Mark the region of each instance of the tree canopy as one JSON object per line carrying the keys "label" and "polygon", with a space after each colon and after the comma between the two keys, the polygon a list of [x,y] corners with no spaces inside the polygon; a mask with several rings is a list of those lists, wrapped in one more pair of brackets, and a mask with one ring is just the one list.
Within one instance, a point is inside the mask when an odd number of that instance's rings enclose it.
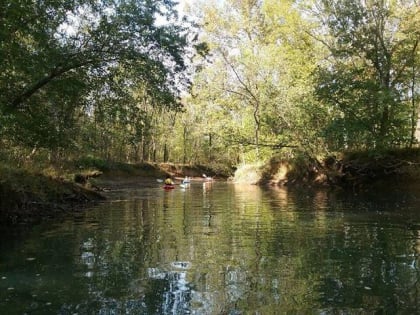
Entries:
{"label": "tree canopy", "polygon": [[[191,104],[203,106],[212,113],[223,112],[213,124],[222,136],[221,147],[235,147],[247,154],[250,161],[268,158],[280,150],[284,156],[298,151],[312,156],[352,149],[392,148],[414,146],[417,142],[414,135],[418,118],[419,96],[419,6],[416,1],[379,1],[375,0],[343,2],[325,0],[307,1],[243,1],[225,0],[200,2],[194,13],[202,19],[204,41],[209,42],[211,62],[195,79],[194,92],[195,98],[190,100]],[[224,128],[216,127],[222,124]]]}
{"label": "tree canopy", "polygon": [[194,163],[220,162],[234,165],[241,162],[266,160],[275,154],[292,156],[299,152],[313,156],[355,149],[410,147],[418,144],[415,136],[419,111],[419,72],[420,7],[418,1],[380,0],[333,1],[329,0],[193,1],[187,11],[189,17],[179,17],[177,2],[168,0],[147,1],[74,0],[63,3],[55,1],[19,1],[1,1],[0,8],[0,132],[3,151],[16,157],[29,156],[41,150],[57,157],[69,152],[131,162],[142,160]]}
{"label": "tree canopy", "polygon": [[180,91],[189,85],[186,73],[186,62],[189,30],[179,22],[174,2],[165,0],[159,1],[107,1],[74,0],[65,2],[49,1],[2,1],[0,6],[1,36],[0,56],[2,61],[0,65],[0,98],[1,132],[3,136],[24,145],[54,148],[67,145],[74,134],[80,115],[92,116],[107,111],[107,120],[123,119],[121,111],[135,111],[135,95],[131,92],[139,88],[158,106],[176,109],[180,108]]}

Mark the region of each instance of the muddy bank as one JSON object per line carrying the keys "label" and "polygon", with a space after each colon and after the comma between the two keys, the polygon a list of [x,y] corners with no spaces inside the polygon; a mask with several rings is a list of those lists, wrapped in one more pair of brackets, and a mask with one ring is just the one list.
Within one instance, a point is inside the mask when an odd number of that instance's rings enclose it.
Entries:
{"label": "muddy bank", "polygon": [[73,182],[51,178],[40,174],[35,175],[22,171],[7,175],[14,177],[12,179],[4,177],[0,180],[0,225],[30,224],[37,223],[43,220],[55,217],[63,213],[67,213],[80,210],[86,206],[104,199],[104,196],[98,192]]}
{"label": "muddy bank", "polygon": [[268,163],[261,168],[261,174],[257,184],[266,185],[293,186],[326,187],[343,189],[360,190],[373,189],[378,186],[391,185],[397,185],[403,183],[420,182],[420,149],[415,149],[407,149],[370,152],[350,152],[344,153],[339,156],[330,156],[320,160],[313,158],[303,158],[292,160],[283,160],[279,158],[274,158]]}

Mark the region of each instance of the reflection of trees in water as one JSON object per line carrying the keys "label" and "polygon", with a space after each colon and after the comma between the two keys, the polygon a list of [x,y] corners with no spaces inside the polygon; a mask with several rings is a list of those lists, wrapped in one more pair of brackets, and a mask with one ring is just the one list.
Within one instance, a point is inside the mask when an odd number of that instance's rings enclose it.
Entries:
{"label": "reflection of trees in water", "polygon": [[[190,314],[191,288],[186,278],[186,271],[167,271],[157,268],[148,268],[148,277],[155,282],[152,286],[154,289],[151,293],[151,299],[158,297],[158,299],[154,304],[154,313],[163,314]],[[157,288],[160,292],[156,292]]]}
{"label": "reflection of trees in water", "polygon": [[224,282],[225,282],[227,302],[232,303],[236,303],[246,295],[247,290],[248,286],[247,275],[245,271],[237,267],[235,268],[229,266],[226,270],[224,276]]}
{"label": "reflection of trees in water", "polygon": [[317,269],[321,277],[317,289],[320,293],[320,301],[325,308],[338,309],[363,307],[372,310],[383,309],[387,314],[408,313],[417,313],[420,301],[419,272],[417,266],[418,253],[416,247],[417,242],[410,234],[417,231],[402,231],[396,222],[391,224],[378,217],[377,212],[375,222],[366,222],[366,216],[363,216],[363,221],[359,222],[360,217],[348,218],[344,225],[342,237],[330,234],[326,236],[325,247],[322,252],[329,253],[328,260]]}
{"label": "reflection of trees in water", "polygon": [[377,209],[366,203],[357,202],[364,207],[350,207],[343,201],[327,192],[291,192],[284,189],[264,191],[255,186],[236,186],[231,188],[235,193],[221,195],[216,182],[210,190],[204,190],[201,183],[185,191],[159,192],[159,198],[141,199],[128,203],[114,204],[116,208],[99,228],[79,235],[78,261],[82,266],[86,299],[78,304],[66,305],[70,313],[93,313],[106,314],[118,313],[141,314],[275,314],[277,309],[284,313],[309,313],[310,309],[330,314],[370,307],[373,313],[384,305],[390,310],[408,310],[419,305],[420,290],[418,269],[419,245],[418,224],[403,225],[397,222],[398,217],[376,211],[361,214],[361,209]]}

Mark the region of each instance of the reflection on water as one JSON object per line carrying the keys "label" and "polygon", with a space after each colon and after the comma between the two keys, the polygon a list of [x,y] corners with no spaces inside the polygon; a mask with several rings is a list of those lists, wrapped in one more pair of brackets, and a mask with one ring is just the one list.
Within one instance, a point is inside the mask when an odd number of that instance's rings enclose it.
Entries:
{"label": "reflection on water", "polygon": [[420,194],[376,192],[370,195],[342,195],[325,191],[290,191],[280,188],[265,190],[255,186],[242,186],[217,182],[194,183],[168,192],[151,183],[148,188],[126,189],[110,192],[108,201],[88,211],[58,222],[38,226],[21,237],[16,231],[3,231],[0,256],[0,314],[255,314],[393,314],[397,313],[412,314],[420,307],[419,278],[420,223],[417,211]]}

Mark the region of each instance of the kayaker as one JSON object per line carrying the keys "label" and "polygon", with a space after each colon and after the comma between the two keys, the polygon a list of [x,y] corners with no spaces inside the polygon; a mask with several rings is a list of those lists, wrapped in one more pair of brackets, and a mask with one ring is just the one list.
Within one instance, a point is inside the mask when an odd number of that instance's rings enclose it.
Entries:
{"label": "kayaker", "polygon": [[174,185],[174,182],[172,180],[170,175],[167,175],[165,181],[164,180],[165,185]]}

